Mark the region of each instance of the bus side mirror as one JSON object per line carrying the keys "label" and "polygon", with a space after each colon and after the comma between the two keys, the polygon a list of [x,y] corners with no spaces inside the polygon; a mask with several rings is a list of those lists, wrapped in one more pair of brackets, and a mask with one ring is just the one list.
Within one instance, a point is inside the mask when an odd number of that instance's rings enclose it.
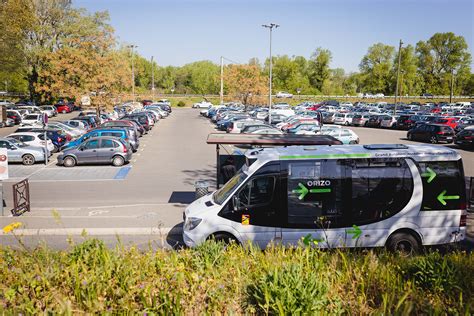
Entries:
{"label": "bus side mirror", "polygon": [[233,201],[233,209],[234,211],[238,211],[240,209],[241,205],[240,200],[238,196],[234,195],[232,199]]}

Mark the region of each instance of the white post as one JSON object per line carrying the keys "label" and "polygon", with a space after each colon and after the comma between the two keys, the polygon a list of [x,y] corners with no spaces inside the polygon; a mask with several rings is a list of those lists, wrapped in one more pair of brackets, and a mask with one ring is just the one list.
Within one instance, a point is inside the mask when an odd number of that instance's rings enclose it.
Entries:
{"label": "white post", "polygon": [[155,100],[155,93],[154,76],[154,65],[153,56],[151,56],[152,73],[152,95],[153,103]]}
{"label": "white post", "polygon": [[220,82],[220,104],[223,104],[223,83],[224,85],[223,78],[223,57],[222,55],[220,61],[221,65]]}

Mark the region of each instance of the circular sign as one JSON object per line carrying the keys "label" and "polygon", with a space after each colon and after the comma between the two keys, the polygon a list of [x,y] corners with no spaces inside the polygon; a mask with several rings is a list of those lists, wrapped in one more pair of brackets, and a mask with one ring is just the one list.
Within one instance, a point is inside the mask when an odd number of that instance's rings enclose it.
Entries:
{"label": "circular sign", "polygon": [[7,156],[5,155],[0,155],[0,162],[3,162],[7,160]]}

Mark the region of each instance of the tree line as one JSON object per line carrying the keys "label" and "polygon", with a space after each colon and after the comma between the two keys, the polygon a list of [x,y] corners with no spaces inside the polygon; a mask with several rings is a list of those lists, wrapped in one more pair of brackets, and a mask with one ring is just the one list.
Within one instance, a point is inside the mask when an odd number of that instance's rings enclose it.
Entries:
{"label": "tree line", "polygon": [[[7,90],[26,93],[36,100],[46,102],[62,97],[78,98],[84,94],[94,92],[95,102],[106,103],[118,95],[132,91],[131,63],[133,57],[135,72],[135,88],[137,92],[149,92],[152,87],[152,71],[156,89],[161,93],[194,94],[220,94],[220,64],[210,61],[197,61],[180,67],[159,65],[155,63],[131,51],[129,46],[118,42],[106,12],[89,12],[84,9],[74,8],[70,0],[0,0],[0,88],[4,84]],[[405,44],[399,52],[397,47],[378,42],[368,48],[359,65],[359,72],[346,73],[343,68],[331,68],[332,56],[330,49],[316,48],[312,56],[273,56],[273,91],[279,90],[310,95],[353,95],[359,93],[382,93],[393,96],[396,88],[399,53],[400,65],[399,95],[418,95],[425,93],[440,95],[449,94],[452,84],[456,95],[474,95],[474,76],[470,66],[472,58],[466,40],[461,36],[449,32],[435,34],[428,39],[419,41],[415,46]],[[268,80],[269,58],[263,61],[253,58],[245,64],[227,64],[224,68],[224,92],[247,102],[259,95],[268,94]]]}

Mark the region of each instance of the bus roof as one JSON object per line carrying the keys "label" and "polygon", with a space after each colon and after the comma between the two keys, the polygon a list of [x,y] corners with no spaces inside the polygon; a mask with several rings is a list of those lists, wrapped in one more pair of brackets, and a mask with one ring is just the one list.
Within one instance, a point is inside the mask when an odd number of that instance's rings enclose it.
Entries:
{"label": "bus roof", "polygon": [[410,157],[417,161],[456,161],[462,158],[456,150],[444,147],[432,145],[412,145],[390,144],[379,144],[377,145],[324,145],[316,146],[298,146],[271,148],[250,151],[246,153],[247,158],[252,159],[256,158],[269,161],[276,160],[311,159],[338,159],[389,158],[399,158]]}

